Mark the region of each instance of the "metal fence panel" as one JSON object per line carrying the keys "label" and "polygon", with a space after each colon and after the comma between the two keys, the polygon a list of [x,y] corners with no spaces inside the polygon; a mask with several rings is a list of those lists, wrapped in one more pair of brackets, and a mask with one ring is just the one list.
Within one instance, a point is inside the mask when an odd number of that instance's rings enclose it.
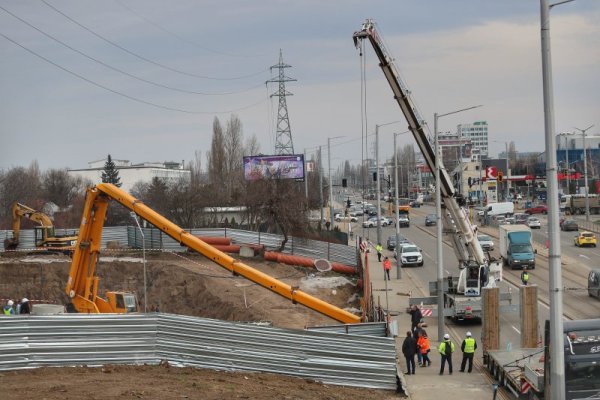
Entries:
{"label": "metal fence panel", "polygon": [[306,327],[307,330],[323,332],[338,333],[367,336],[386,337],[387,335],[386,322],[371,322],[367,323],[351,324],[338,325],[320,326]]}
{"label": "metal fence panel", "polygon": [[24,316],[0,317],[0,371],[45,366],[101,365],[111,363],[136,364],[156,364],[165,359],[175,365],[207,368],[220,370],[269,372],[312,379],[328,384],[395,390],[396,386],[396,354],[394,340],[388,338],[285,329],[185,316],[153,313],[154,314]]}
{"label": "metal fence panel", "polygon": [[[142,235],[138,226],[118,226],[114,227],[105,227],[102,233],[101,248],[107,248],[110,241],[113,246],[141,248],[144,243],[146,249],[150,249],[174,251],[186,251],[187,247],[181,246],[179,242],[154,227],[142,228],[144,239],[142,244]],[[357,256],[354,248],[343,244],[332,243],[290,236],[283,253],[319,259],[321,258],[351,266],[357,266]],[[268,251],[278,249],[283,239],[282,235],[225,228],[209,228],[205,229],[193,228],[186,231],[196,236],[229,237],[236,244],[263,244]],[[35,249],[33,229],[21,230],[20,243],[17,250]],[[0,239],[3,243],[5,238],[12,237],[12,231],[6,230],[0,232]],[[77,234],[77,231],[57,229],[57,234]]]}

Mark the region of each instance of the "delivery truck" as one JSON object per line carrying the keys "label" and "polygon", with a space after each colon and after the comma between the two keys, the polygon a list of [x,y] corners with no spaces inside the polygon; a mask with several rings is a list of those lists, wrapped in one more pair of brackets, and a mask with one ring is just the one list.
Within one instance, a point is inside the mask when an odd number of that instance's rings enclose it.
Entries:
{"label": "delivery truck", "polygon": [[535,269],[535,255],[536,251],[533,248],[531,230],[528,226],[522,225],[500,225],[499,229],[500,243],[500,254],[503,260],[505,266],[509,266],[513,269]]}

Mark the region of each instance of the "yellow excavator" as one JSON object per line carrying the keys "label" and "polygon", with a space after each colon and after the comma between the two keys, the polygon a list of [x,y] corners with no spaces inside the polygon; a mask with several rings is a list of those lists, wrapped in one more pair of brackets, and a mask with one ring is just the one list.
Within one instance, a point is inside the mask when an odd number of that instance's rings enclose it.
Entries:
{"label": "yellow excavator", "polygon": [[13,233],[13,237],[5,239],[4,244],[4,248],[8,250],[15,250],[19,244],[21,220],[24,217],[40,225],[34,228],[35,246],[39,249],[43,249],[51,251],[58,251],[70,254],[74,249],[77,240],[77,236],[69,235],[56,235],[54,226],[49,216],[26,205],[17,202],[12,205]]}
{"label": "yellow excavator", "polygon": [[66,310],[81,313],[124,313],[137,311],[137,300],[133,293],[108,291],[105,299],[98,296],[99,279],[94,272],[100,252],[101,237],[108,205],[111,200],[116,201],[137,214],[159,229],[185,246],[195,250],[234,274],[242,276],[282,296],[344,323],[360,323],[360,317],[314,297],[298,289],[274,278],[235,259],[201,240],[168,220],[126,192],[109,183],[101,183],[87,190],[82,220],[65,291],[70,300]]}

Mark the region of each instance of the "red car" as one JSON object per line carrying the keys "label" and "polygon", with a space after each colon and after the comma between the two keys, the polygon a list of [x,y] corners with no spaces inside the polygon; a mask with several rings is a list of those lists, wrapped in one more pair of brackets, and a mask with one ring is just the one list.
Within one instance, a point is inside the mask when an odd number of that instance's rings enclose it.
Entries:
{"label": "red car", "polygon": [[547,206],[543,205],[539,205],[539,206],[532,207],[525,210],[525,213],[530,214],[547,214],[548,211]]}

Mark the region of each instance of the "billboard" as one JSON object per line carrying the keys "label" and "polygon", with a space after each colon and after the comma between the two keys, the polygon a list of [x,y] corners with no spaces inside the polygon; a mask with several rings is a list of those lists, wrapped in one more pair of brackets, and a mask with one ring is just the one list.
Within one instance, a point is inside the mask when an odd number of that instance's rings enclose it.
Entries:
{"label": "billboard", "polygon": [[304,156],[300,154],[298,155],[270,155],[248,156],[243,156],[244,174],[245,179],[249,181],[255,181],[263,179],[285,179],[304,180]]}

